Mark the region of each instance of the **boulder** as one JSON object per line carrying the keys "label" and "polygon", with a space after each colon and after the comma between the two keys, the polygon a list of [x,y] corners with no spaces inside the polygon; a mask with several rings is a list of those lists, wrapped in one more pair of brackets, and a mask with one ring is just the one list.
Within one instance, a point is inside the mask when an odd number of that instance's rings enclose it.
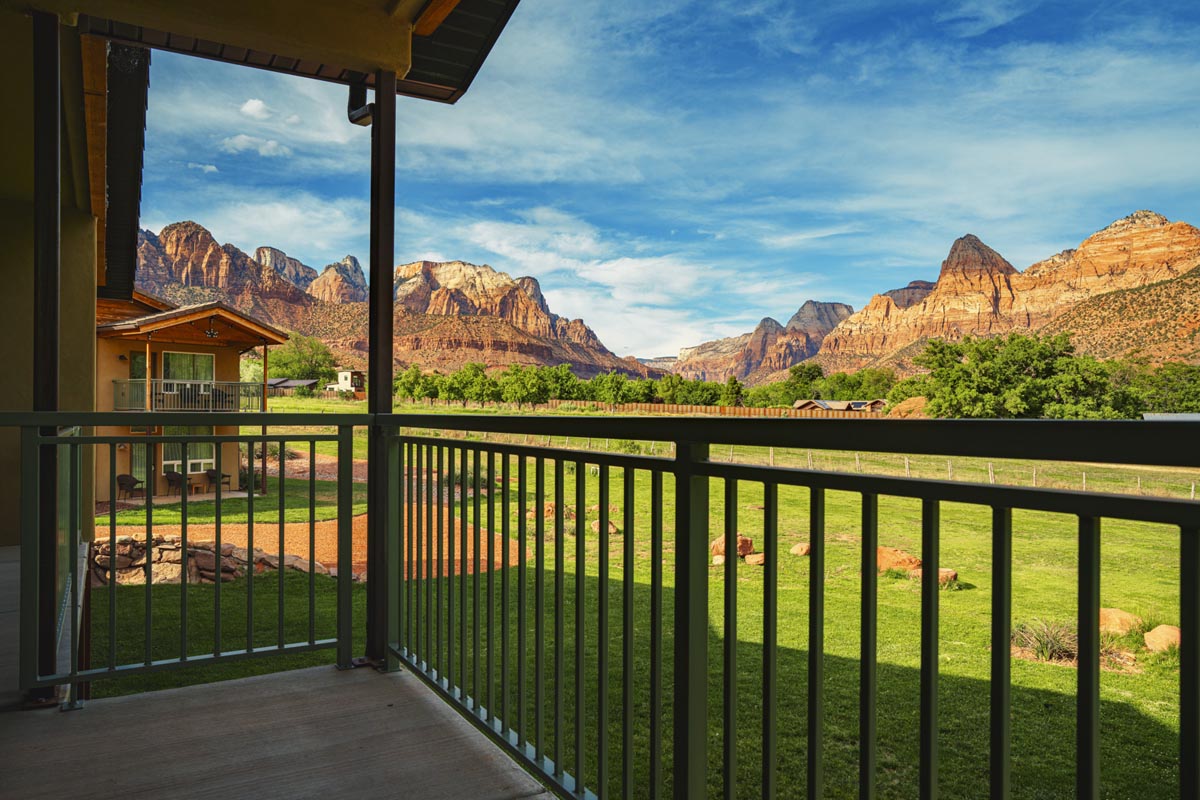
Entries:
{"label": "boulder", "polygon": [[758,566],[764,566],[766,562],[766,557],[764,553],[750,553],[745,556],[745,563]]}
{"label": "boulder", "polygon": [[712,559],[712,564],[715,566],[720,566],[724,564],[726,560],[725,555],[715,555]]}
{"label": "boulder", "polygon": [[[938,573],[938,583],[943,586],[953,581],[957,581],[958,577],[956,570],[948,568],[939,568]],[[923,569],[919,566],[908,571],[909,577],[914,580],[923,580]]]}
{"label": "boulder", "polygon": [[[616,535],[620,532],[613,521],[609,520],[607,528],[610,535]],[[590,526],[593,533],[600,533],[600,520],[593,520]]]}
{"label": "boulder", "polygon": [[907,572],[921,567],[922,563],[920,559],[896,548],[886,547],[877,547],[877,565],[879,573],[892,569],[899,569]]}
{"label": "boulder", "polygon": [[1144,634],[1144,640],[1147,648],[1154,652],[1163,652],[1173,647],[1178,648],[1181,642],[1181,628],[1169,625],[1160,625]]}
{"label": "boulder", "polygon": [[811,545],[808,543],[802,542],[795,545],[790,549],[790,553],[797,556],[808,556],[811,552]]}
{"label": "boulder", "polygon": [[[753,552],[753,544],[752,539],[739,533],[737,537],[737,556],[747,556]],[[725,536],[721,535],[713,540],[710,544],[710,551],[712,555],[725,555]]]}
{"label": "boulder", "polygon": [[1120,635],[1124,635],[1141,626],[1144,622],[1140,617],[1117,608],[1101,608],[1099,616],[1100,631]]}
{"label": "boulder", "polygon": [[188,558],[189,565],[193,564],[199,569],[210,573],[217,571],[217,560],[215,554],[210,550],[199,549],[195,550],[189,549]]}

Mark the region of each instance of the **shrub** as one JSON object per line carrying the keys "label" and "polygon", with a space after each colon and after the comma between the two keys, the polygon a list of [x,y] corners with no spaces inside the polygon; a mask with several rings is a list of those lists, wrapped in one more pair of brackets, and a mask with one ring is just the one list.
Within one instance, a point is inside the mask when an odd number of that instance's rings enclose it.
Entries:
{"label": "shrub", "polygon": [[637,454],[642,454],[642,447],[640,443],[636,441],[624,439],[618,439],[613,441],[611,447],[612,451],[620,453]]}
{"label": "shrub", "polygon": [[305,398],[311,398],[315,396],[315,393],[312,387],[308,386],[300,386],[295,388],[294,393],[294,397]]}
{"label": "shrub", "polygon": [[351,401],[355,400],[355,392],[351,390],[340,390],[336,393],[339,399],[345,401]]}
{"label": "shrub", "polygon": [[1030,651],[1037,660],[1050,661],[1075,661],[1078,651],[1078,638],[1075,626],[1069,623],[1041,620],[1034,620],[1014,626],[1012,633],[1012,643],[1019,648]]}

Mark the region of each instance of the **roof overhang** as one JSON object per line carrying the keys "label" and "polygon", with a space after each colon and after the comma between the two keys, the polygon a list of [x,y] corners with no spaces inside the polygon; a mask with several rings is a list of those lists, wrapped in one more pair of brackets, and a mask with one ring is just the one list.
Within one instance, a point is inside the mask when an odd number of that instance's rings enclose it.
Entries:
{"label": "roof overhang", "polygon": [[[456,102],[467,90],[520,0],[345,0],[335,3],[324,0],[212,0],[202,3],[131,0],[34,0],[33,7],[56,13],[79,29],[111,40],[345,84],[365,82],[370,87],[375,70],[392,70],[398,77],[397,94],[448,103]],[[16,0],[0,0],[3,5],[17,5]],[[19,3],[23,11],[31,4]]]}
{"label": "roof overhang", "polygon": [[[169,310],[137,318],[97,326],[97,337],[102,338],[117,338],[143,341],[149,339],[159,342],[216,346],[232,346],[244,349],[261,345],[278,345],[288,340],[287,334],[221,303],[215,302]],[[216,331],[216,336],[207,335],[209,330]]]}

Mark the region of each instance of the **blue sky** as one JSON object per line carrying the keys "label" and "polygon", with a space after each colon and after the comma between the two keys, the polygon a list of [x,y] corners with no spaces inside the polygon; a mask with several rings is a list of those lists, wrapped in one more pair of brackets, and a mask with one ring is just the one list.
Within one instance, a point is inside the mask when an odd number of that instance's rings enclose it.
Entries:
{"label": "blue sky", "polygon": [[[1192,2],[1024,2],[1017,0],[803,4],[785,0],[662,0],[523,0],[468,94],[455,107],[404,99],[399,103],[396,261],[460,259],[539,279],[553,311],[585,320],[618,355],[652,356],[750,329],[765,315],[784,322],[806,298],[863,305],[871,295],[918,279],[933,279],[953,239],[974,232],[1020,269],[1078,242],[1116,218],[1142,208],[1200,224],[1200,55],[1200,12]],[[346,122],[343,87],[158,52],[152,60],[142,225],[156,231],[169,222],[192,218],[244,250],[274,245],[318,269],[350,252],[365,260],[368,240],[369,132]]]}

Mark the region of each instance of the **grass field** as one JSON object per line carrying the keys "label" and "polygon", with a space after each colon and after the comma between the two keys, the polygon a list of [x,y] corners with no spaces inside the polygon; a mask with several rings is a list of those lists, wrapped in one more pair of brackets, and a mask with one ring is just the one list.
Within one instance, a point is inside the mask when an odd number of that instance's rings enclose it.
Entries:
{"label": "grass field", "polygon": [[[552,577],[556,548],[553,531],[546,530],[545,643],[533,639],[533,522],[529,522],[526,733],[532,736],[534,659],[539,651],[546,658],[546,719],[554,719],[553,697],[562,698],[564,764],[574,773],[578,757],[573,744],[577,589],[583,586],[585,734],[583,775],[596,783],[599,596],[606,592],[609,604],[608,722],[611,781],[620,773],[622,581],[627,568],[634,576],[634,753],[639,797],[648,795],[650,581],[649,478],[638,472],[632,563],[624,563],[624,532],[609,541],[610,573],[601,583],[599,537],[587,530],[580,584],[573,524],[563,535],[564,593],[556,597]],[[941,593],[940,661],[941,789],[946,797],[986,797],[990,596],[990,512],[983,508],[943,503],[941,562],[959,572],[959,585]],[[1101,673],[1103,797],[1176,797],[1179,662],[1173,653],[1155,657],[1140,648],[1137,633],[1111,644],[1134,653],[1133,664]],[[827,497],[825,745],[827,796],[852,796],[856,785],[859,591],[859,501],[857,495],[831,492]],[[879,580],[879,796],[910,798],[916,787],[920,608],[918,583],[887,574]],[[778,669],[779,797],[804,794],[808,559],[787,554],[792,544],[809,540],[807,490],[780,489]],[[1015,798],[1056,798],[1073,795],[1075,670],[1069,666],[1013,659],[1013,765]],[[1162,526],[1104,521],[1101,603],[1139,614],[1147,625],[1178,622],[1178,532]],[[1016,511],[1013,522],[1013,622],[1075,618],[1076,523],[1073,517]],[[738,797],[756,796],[760,770],[763,571],[756,567],[738,564]],[[516,707],[516,597],[519,569],[508,570],[509,643],[500,647],[502,572],[480,577],[480,590],[495,597],[494,672],[488,673],[487,598],[482,605],[479,683],[485,693],[490,673],[497,704],[502,653],[507,653],[510,719]],[[721,790],[723,568],[712,567],[709,584],[709,782],[714,794]],[[663,742],[669,747],[671,730],[672,484],[665,477]],[[920,507],[915,500],[880,498],[880,543],[920,554]],[[228,677],[285,666],[249,661],[235,666],[96,684],[97,691],[121,692]],[[154,587],[154,647],[165,656],[179,652],[179,587]],[[118,588],[122,652],[141,659],[143,618],[140,587]],[[189,588],[191,645],[196,653],[211,648],[211,587]],[[762,548],[762,486],[743,482],[738,497],[738,526]],[[256,636],[273,642],[277,584],[273,575],[256,578]],[[228,647],[245,640],[245,608],[234,601],[246,584],[239,580],[223,590],[223,639]],[[290,575],[285,584],[292,638],[307,637],[306,582]],[[563,681],[555,682],[554,613],[563,615]],[[721,532],[725,497],[715,481],[710,500],[712,538]],[[444,626],[450,593],[464,590],[458,579],[442,579],[423,586],[435,596],[440,585]],[[332,579],[318,578],[320,608],[332,625]],[[93,634],[99,648],[107,641],[106,617],[96,613]],[[515,484],[509,488],[512,534],[521,522]],[[332,653],[298,657],[288,667],[332,660]],[[564,487],[568,504],[574,505],[576,475],[568,470]],[[468,686],[474,685],[475,650],[467,637]],[[598,502],[596,478],[588,475],[586,506]],[[621,471],[613,470],[610,498],[619,504]],[[497,528],[502,518],[501,492],[495,492]],[[547,470],[547,500],[553,499],[553,470]],[[664,748],[664,781],[670,778],[669,750]],[[103,589],[94,595],[97,610],[106,608]],[[467,579],[464,591],[472,598],[475,582]],[[476,626],[468,603],[468,628]]]}

